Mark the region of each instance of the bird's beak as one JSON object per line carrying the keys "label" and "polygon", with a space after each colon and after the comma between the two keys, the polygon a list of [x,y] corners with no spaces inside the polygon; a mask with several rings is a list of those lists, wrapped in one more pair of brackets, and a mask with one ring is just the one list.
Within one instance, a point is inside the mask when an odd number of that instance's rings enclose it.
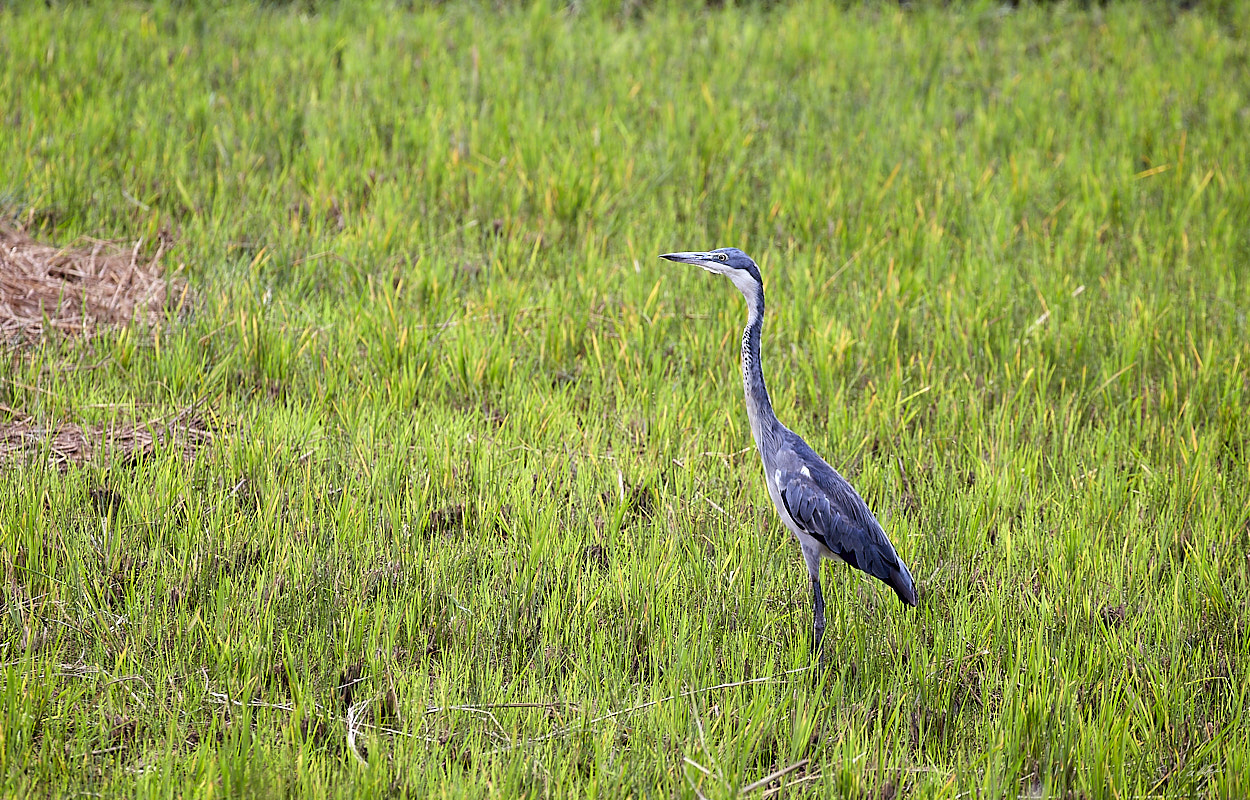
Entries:
{"label": "bird's beak", "polygon": [[703,252],[676,252],[661,255],[660,257],[667,260],[699,266],[708,271],[719,274],[723,272],[721,268],[721,262],[714,258],[711,253]]}

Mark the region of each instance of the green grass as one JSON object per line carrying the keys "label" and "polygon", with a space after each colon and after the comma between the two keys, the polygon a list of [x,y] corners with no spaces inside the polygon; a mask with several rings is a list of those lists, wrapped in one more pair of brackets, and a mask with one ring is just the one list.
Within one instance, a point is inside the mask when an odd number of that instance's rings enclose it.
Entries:
{"label": "green grass", "polygon": [[[0,420],[125,424],[196,408],[216,436],[190,459],[170,445],[139,461],[98,457],[62,473],[41,454],[1,467],[0,795],[733,797],[741,787],[805,758],[785,796],[1245,796],[1250,793],[1250,577],[1250,136],[1249,13],[1235,4],[1180,13],[1171,6],[832,10],[817,2],[770,8],[486,9],[103,7],[0,7],[0,203],[45,239],[170,237],[196,296],[189,319],[82,341],[55,338],[0,353]],[[763,363],[779,416],[858,485],[918,578],[921,607],[905,610],[885,587],[841,566],[826,566],[828,674],[819,686],[807,670],[810,612],[799,552],[771,511],[746,423],[736,356],[744,305],[728,282],[657,260],[656,253],[735,244],[759,260],[769,296]],[[363,766],[348,748],[342,681],[354,679]]]}

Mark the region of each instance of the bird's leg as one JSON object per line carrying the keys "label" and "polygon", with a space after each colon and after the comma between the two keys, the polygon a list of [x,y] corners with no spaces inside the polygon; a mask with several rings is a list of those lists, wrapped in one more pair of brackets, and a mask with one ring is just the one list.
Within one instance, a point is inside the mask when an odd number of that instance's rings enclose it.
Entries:
{"label": "bird's leg", "polygon": [[813,655],[819,656],[821,642],[826,624],[824,612],[825,605],[818,572],[811,576],[811,583],[813,599],[814,622],[813,629]]}

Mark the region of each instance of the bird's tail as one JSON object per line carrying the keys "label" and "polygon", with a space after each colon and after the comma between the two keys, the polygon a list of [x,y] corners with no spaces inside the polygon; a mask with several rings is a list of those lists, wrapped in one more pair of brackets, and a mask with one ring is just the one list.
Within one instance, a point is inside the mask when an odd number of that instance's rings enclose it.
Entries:
{"label": "bird's tail", "polygon": [[914,608],[917,604],[917,593],[913,579],[907,567],[900,558],[896,558],[896,568],[891,570],[889,574],[883,578],[884,582],[892,588],[903,603]]}

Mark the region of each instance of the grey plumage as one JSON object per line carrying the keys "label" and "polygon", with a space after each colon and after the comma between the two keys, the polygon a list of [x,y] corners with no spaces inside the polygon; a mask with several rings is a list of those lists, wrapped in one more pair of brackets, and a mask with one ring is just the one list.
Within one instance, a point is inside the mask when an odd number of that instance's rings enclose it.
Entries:
{"label": "grey plumage", "polygon": [[764,469],[767,488],[780,518],[801,544],[810,580],[813,599],[813,649],[818,649],[825,625],[823,593],[820,582],[820,559],[832,557],[879,579],[892,588],[902,602],[913,607],[918,602],[912,576],[866,504],[849,483],[808,446],[804,440],[776,419],[763,377],[760,360],[760,339],[764,309],[763,283],[756,263],[738,248],[722,248],[714,251],[669,253],[660,257],[677,262],[697,265],[710,272],[729,276],[748,302],[748,320],[742,337],[742,370],[748,417]]}

